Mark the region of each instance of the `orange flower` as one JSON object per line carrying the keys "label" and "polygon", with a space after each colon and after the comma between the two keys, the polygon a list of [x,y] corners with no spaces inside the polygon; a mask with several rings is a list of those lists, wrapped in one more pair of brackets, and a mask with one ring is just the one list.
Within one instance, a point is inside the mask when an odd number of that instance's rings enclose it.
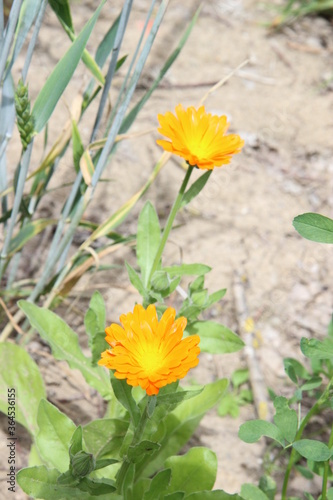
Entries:
{"label": "orange flower", "polygon": [[150,395],[158,394],[160,388],[184,377],[191,368],[196,366],[199,361],[197,357],[200,351],[198,344],[201,338],[195,334],[182,340],[183,333],[187,323],[186,318],[182,317],[175,320],[176,311],[170,307],[165,311],[160,321],[158,319],[155,306],[150,304],[146,310],[140,305],[135,305],[134,311],[120,316],[120,321],[123,327],[117,324],[113,324],[105,330],[107,335],[106,340],[111,348],[102,353],[102,359],[97,363],[115,371],[114,376],[119,379],[126,379],[128,384],[134,386],[140,386]]}
{"label": "orange flower", "polygon": [[176,116],[169,111],[164,115],[158,115],[158,119],[161,126],[158,130],[161,134],[166,136],[171,141],[163,140],[157,140],[158,144],[168,151],[182,157],[191,165],[203,169],[213,170],[214,166],[219,166],[230,163],[232,155],[239,153],[245,142],[238,135],[234,134],[225,135],[229,125],[226,116],[220,116],[207,114],[203,105],[197,110],[192,106],[185,110],[180,103],[176,108]]}

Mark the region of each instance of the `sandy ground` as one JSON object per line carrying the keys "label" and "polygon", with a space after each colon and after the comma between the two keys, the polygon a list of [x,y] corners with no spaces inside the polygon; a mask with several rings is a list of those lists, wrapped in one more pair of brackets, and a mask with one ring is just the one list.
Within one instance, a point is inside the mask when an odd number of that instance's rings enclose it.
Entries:
{"label": "sandy ground", "polygon": [[[277,33],[271,32],[263,26],[273,15],[254,0],[204,1],[200,17],[185,48],[137,119],[131,130],[136,133],[157,126],[157,114],[172,110],[180,102],[185,106],[197,104],[208,89],[245,60],[249,62],[219,90],[207,98],[205,107],[214,114],[227,114],[231,122],[231,131],[239,133],[246,141],[244,151],[234,159],[231,165],[215,171],[204,191],[178,218],[180,228],[173,232],[165,254],[165,263],[202,262],[213,267],[206,279],[211,292],[226,286],[227,296],[205,316],[221,322],[237,332],[238,325],[233,293],[234,272],[239,271],[246,281],[245,291],[249,314],[254,319],[258,343],[257,356],[265,385],[280,395],[290,395],[290,387],[283,369],[283,357],[300,357],[299,342],[302,336],[324,336],[332,311],[332,247],[313,243],[300,238],[292,227],[292,219],[299,214],[312,210],[333,217],[332,89],[323,86],[323,81],[332,75],[333,25],[323,18],[303,19]],[[239,424],[256,415],[253,406],[245,406],[238,419],[219,418],[214,410],[204,418],[196,437],[201,444],[209,446],[217,453],[219,465],[216,486],[231,493],[239,491],[243,482],[257,482],[262,472],[263,444],[247,445],[237,438]],[[99,223],[144,183],[161,153],[155,142],[158,134],[154,133],[121,144],[105,175],[114,182],[101,184],[86,216]],[[42,349],[36,340],[28,346],[45,375],[49,399],[70,415],[76,423],[85,423],[101,414],[101,401],[89,392],[79,373],[70,374],[60,363],[50,364],[49,359],[35,353]],[[62,313],[78,331],[82,331],[82,317],[89,297],[95,288],[99,288],[107,304],[108,321],[116,321],[122,312],[132,309],[136,296],[122,268],[88,278],[77,286],[75,308]],[[145,84],[157,75],[162,63],[176,45],[199,3],[194,0],[174,1],[170,4],[142,79]],[[56,23],[52,12],[48,11],[29,78],[32,98],[38,93],[39,82],[34,80],[34,72],[44,78],[69,45]],[[165,220],[184,173],[174,158],[163,169],[154,185],[119,230],[126,233],[135,232],[138,212],[147,198],[154,202],[161,218]],[[205,353],[193,375],[197,381],[208,382],[247,365],[243,352],[213,358]],[[135,3],[121,54],[132,52],[138,39],[148,4],[148,0],[139,0]],[[86,82],[82,66],[75,74],[70,88],[55,113],[51,128],[55,132],[61,129],[67,101]],[[118,0],[106,6],[88,47],[94,48],[123,3]],[[91,1],[73,5],[73,17],[78,28],[90,17],[97,3]],[[57,214],[65,194],[61,191],[41,208],[48,215]],[[64,157],[55,184],[72,175],[72,158]],[[316,484],[305,484],[296,476],[290,494],[300,494],[304,490],[316,492]],[[129,250],[107,258],[105,263],[123,265],[125,259],[133,262],[133,253]],[[26,464],[27,446],[22,429],[20,465]],[[119,85],[125,71],[124,67],[114,84]],[[89,133],[88,123],[82,124],[82,134]],[[135,98],[139,98],[143,91],[138,89]],[[31,268],[38,265],[31,259]]]}

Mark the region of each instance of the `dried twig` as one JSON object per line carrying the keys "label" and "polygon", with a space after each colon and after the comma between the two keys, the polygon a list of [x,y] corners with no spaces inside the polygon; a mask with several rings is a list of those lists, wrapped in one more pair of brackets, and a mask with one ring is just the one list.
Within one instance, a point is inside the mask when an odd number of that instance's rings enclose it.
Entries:
{"label": "dried twig", "polygon": [[249,372],[250,379],[256,411],[259,418],[269,420],[271,419],[267,398],[267,389],[265,385],[259,362],[255,348],[255,338],[254,325],[253,321],[249,316],[247,307],[244,287],[244,283],[239,272],[235,273],[233,288],[239,328],[239,332],[245,343],[245,354]]}
{"label": "dried twig", "polygon": [[[4,310],[9,320],[9,324],[11,328],[16,330],[20,335],[24,335],[25,332],[23,331],[16,321],[16,319],[9,311],[1,297],[0,298],[0,303]],[[4,330],[2,334],[0,336],[0,342],[4,342],[8,337],[10,334],[12,330]]]}

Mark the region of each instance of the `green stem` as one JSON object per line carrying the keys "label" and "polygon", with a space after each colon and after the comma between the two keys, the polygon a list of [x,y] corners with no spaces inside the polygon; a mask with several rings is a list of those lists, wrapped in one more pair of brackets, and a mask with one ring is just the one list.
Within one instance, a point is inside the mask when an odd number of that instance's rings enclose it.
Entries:
{"label": "green stem", "polygon": [[173,225],[174,220],[179,209],[189,180],[194,167],[190,165],[187,170],[183,181],[176,199],[174,203],[170,213],[165,227],[162,236],[155,258],[153,264],[150,274],[148,283],[150,284],[153,275],[157,269],[161,258],[163,253],[164,248]]}
{"label": "green stem", "polygon": [[[296,453],[296,451],[293,447],[292,449],[286,470],[281,494],[281,500],[287,500],[287,491],[288,483],[291,471],[294,464]],[[314,415],[319,412],[321,406],[321,402],[319,400],[309,411],[303,420],[299,428],[294,441],[297,441],[301,439],[304,430],[307,424],[312,417]]]}
{"label": "green stem", "polygon": [[[324,464],[323,478],[322,485],[322,500],[326,500],[327,496],[327,486],[329,469],[329,465],[330,459],[328,459]],[[333,425],[332,427],[328,444],[329,449],[331,449],[333,445]]]}
{"label": "green stem", "polygon": [[[330,392],[333,385],[333,378],[331,378],[325,390],[319,399],[309,411],[301,423],[297,433],[294,441],[297,441],[301,439],[304,430],[306,426],[312,417],[314,415],[318,413],[323,405],[327,400]],[[294,448],[292,448],[284,479],[281,495],[281,500],[287,500],[287,490],[289,478],[292,468],[294,464],[296,452]],[[331,447],[333,445],[333,428],[331,434],[329,442]],[[325,496],[322,496],[322,500],[325,500],[326,494],[325,492]],[[328,474],[328,462],[327,464],[327,476]],[[324,484],[324,477],[323,479],[323,486]],[[326,485],[327,483],[327,477],[326,479]]]}
{"label": "green stem", "polygon": [[[148,399],[146,405],[142,412],[140,420],[135,430],[132,441],[130,445],[132,447],[139,443],[143,434],[146,425],[149,418],[148,411]],[[126,457],[117,475],[117,482],[116,480],[117,488],[117,492],[121,495],[123,494],[124,482],[129,468],[132,462]],[[156,396],[151,396],[154,397]]]}

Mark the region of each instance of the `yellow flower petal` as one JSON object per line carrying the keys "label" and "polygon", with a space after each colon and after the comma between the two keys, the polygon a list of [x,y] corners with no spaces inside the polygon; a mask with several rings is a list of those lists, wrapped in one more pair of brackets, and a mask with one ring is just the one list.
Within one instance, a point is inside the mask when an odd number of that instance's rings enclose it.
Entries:
{"label": "yellow flower petal", "polygon": [[177,155],[183,158],[191,165],[203,169],[212,170],[215,166],[219,166],[230,163],[232,156],[240,152],[245,142],[238,135],[234,134],[225,135],[229,125],[226,116],[219,116],[206,113],[204,106],[199,107],[197,110],[192,106],[185,110],[181,104],[176,106],[176,116],[169,112],[164,115],[159,114],[158,119],[161,126],[158,131],[170,140],[160,139],[156,141],[164,150]]}
{"label": "yellow flower petal", "polygon": [[174,309],[170,307],[164,313],[160,321],[158,319],[155,306],[150,304],[146,310],[140,305],[135,305],[134,311],[120,317],[121,326],[113,323],[106,330],[106,340],[112,348],[103,352],[98,364],[113,370],[116,378],[121,379],[126,379],[128,384],[134,386],[141,386],[149,395],[158,394],[160,388],[184,377],[190,369],[198,364],[199,344],[200,340],[199,336],[195,335],[182,339],[187,322],[186,318],[182,317],[175,320],[176,313]]}

